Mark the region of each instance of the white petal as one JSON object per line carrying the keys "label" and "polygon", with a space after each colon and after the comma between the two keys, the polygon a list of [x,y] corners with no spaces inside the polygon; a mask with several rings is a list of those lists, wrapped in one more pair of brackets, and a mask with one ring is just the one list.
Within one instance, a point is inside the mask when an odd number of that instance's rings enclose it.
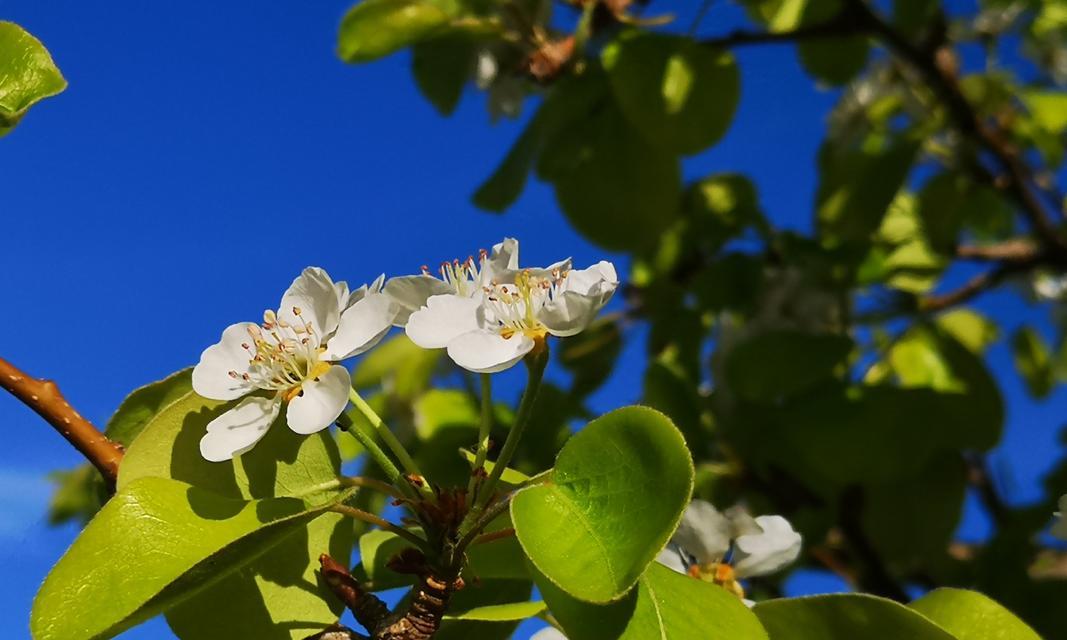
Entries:
{"label": "white petal", "polygon": [[[279,318],[291,324],[311,323],[320,339],[333,333],[337,326],[341,309],[338,292],[329,276],[323,269],[316,267],[307,267],[293,282],[283,296],[277,313]],[[299,308],[301,313],[298,319],[293,308]]]}
{"label": "white petal", "polygon": [[502,242],[494,245],[487,260],[480,273],[482,286],[487,286],[498,276],[506,272],[513,272],[518,270],[519,262],[519,245],[517,240],[513,238],[505,238]]}
{"label": "white petal", "polygon": [[322,355],[323,359],[329,361],[340,361],[364,352],[376,345],[392,327],[398,308],[391,298],[381,293],[369,293],[367,296],[356,302],[342,314],[336,333],[329,340]]}
{"label": "white petal", "polygon": [[761,516],[756,518],[756,523],[763,529],[762,533],[739,536],[735,541],[735,552],[733,563],[736,574],[740,577],[752,577],[770,574],[779,570],[795,561],[801,549],[801,535],[795,531],[787,520],[780,516]]}
{"label": "white petal", "polygon": [[667,545],[657,556],[656,561],[665,566],[679,573],[688,574],[687,568],[682,558],[682,551],[673,545]]}
{"label": "white petal", "polygon": [[315,433],[330,426],[347,406],[351,379],[349,373],[343,366],[334,365],[318,379],[305,382],[302,386],[302,393],[289,402],[286,416],[288,425],[293,432],[305,435]]}
{"label": "white petal", "polygon": [[546,627],[531,636],[530,640],[567,640],[566,636],[553,627]]}
{"label": "white petal", "polygon": [[[238,323],[229,326],[223,333],[219,342],[209,347],[202,352],[199,363],[195,366],[192,375],[192,385],[195,392],[204,397],[217,400],[232,400],[247,394],[253,387],[239,375],[249,370],[249,362],[256,352],[244,349],[243,344],[252,344],[252,339],[248,331],[252,323]],[[228,374],[234,370],[238,375],[237,379]]]}
{"label": "white petal", "polygon": [[695,557],[698,563],[705,564],[721,560],[730,548],[732,528],[730,520],[704,500],[693,500],[686,509],[677,530],[670,541]]}
{"label": "white petal", "polygon": [[450,294],[432,296],[427,300],[426,305],[411,315],[406,326],[406,332],[409,338],[419,346],[425,348],[442,348],[447,346],[451,340],[463,334],[480,328],[481,302],[480,297],[470,298]]}
{"label": "white petal", "polygon": [[495,331],[483,330],[476,330],[464,334],[449,342],[447,346],[447,353],[455,363],[468,370],[477,373],[496,373],[509,368],[521,360],[534,346],[534,340],[523,334],[514,334],[509,338],[505,338]]}
{"label": "white petal", "polygon": [[200,452],[207,461],[218,462],[229,460],[252,448],[266,433],[278,415],[282,401],[277,398],[247,397],[233,408],[214,419],[207,426],[207,432],[200,441]]}
{"label": "white petal", "polygon": [[385,283],[384,293],[393,299],[401,308],[394,323],[398,326],[405,326],[411,314],[425,305],[431,296],[452,293],[456,293],[450,285],[439,279],[429,275],[417,275],[413,276],[404,276],[392,278]]}
{"label": "white petal", "polygon": [[553,335],[564,337],[576,334],[588,326],[603,306],[608,302],[618,286],[617,276],[613,265],[608,262],[601,262],[587,269],[570,271],[562,285],[562,293],[544,305],[538,316]]}

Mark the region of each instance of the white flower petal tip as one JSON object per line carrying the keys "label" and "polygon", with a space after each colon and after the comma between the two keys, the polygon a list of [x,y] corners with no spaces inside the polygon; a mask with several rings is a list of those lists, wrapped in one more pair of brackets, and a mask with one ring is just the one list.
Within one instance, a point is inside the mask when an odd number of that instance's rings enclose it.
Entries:
{"label": "white flower petal tip", "polygon": [[248,397],[207,424],[207,432],[200,441],[200,452],[205,459],[212,462],[224,462],[249,450],[263,437],[279,414],[281,402],[275,398]]}
{"label": "white flower petal tip", "polygon": [[253,387],[252,383],[244,377],[249,373],[251,355],[246,346],[251,342],[249,327],[256,326],[249,323],[238,323],[229,326],[223,333],[220,341],[204,350],[198,363],[194,368],[192,375],[192,383],[194,391],[205,398],[220,400],[232,400],[247,394]]}
{"label": "white flower petal tip", "polygon": [[363,353],[372,348],[383,338],[392,326],[399,310],[398,305],[388,296],[372,291],[346,309],[341,316],[336,333],[330,338],[321,357],[325,360],[334,362],[347,359]]}
{"label": "white flower petal tip", "polygon": [[657,556],[656,561],[665,566],[678,573],[687,574],[687,568],[682,551],[673,545],[667,545]]}
{"label": "white flower petal tip", "polygon": [[552,627],[546,627],[531,636],[530,640],[567,640],[566,636],[556,629]]}
{"label": "white flower petal tip", "polygon": [[411,315],[406,326],[406,334],[419,347],[430,349],[447,347],[449,342],[466,333],[478,330],[482,325],[480,317],[482,305],[480,300],[453,294],[446,294],[429,297],[425,306]]}
{"label": "white flower petal tip", "polygon": [[303,326],[309,323],[321,339],[333,333],[339,320],[341,309],[339,291],[326,271],[318,267],[307,267],[293,282],[283,295],[277,313],[279,320],[293,326]]}
{"label": "white flower petal tip", "polygon": [[298,434],[309,435],[329,427],[338,417],[347,405],[351,380],[348,372],[342,365],[333,365],[319,377],[303,383],[300,394],[289,401],[286,417],[289,428]]}
{"label": "white flower petal tip", "polygon": [[733,530],[730,520],[709,503],[702,500],[693,500],[686,509],[671,541],[675,545],[694,557],[699,564],[707,564],[721,560],[729,550],[733,536]]}
{"label": "white flower petal tip", "polygon": [[785,518],[778,516],[760,516],[755,519],[763,533],[741,535],[735,541],[735,556],[733,566],[738,577],[754,577],[766,575],[776,572],[794,562],[799,555],[802,544],[802,538]]}
{"label": "white flower petal tip", "polygon": [[506,370],[517,363],[535,347],[535,341],[524,334],[514,334],[507,338],[496,332],[479,330],[466,333],[449,342],[447,348],[447,353],[456,364],[474,373],[495,373]]}

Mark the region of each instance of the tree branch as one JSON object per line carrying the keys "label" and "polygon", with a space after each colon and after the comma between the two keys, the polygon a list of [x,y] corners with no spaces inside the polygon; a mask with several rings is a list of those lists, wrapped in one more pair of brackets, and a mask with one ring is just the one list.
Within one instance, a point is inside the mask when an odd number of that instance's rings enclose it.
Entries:
{"label": "tree branch", "polygon": [[53,381],[34,378],[0,357],[0,386],[32,409],[59,432],[90,462],[98,469],[110,486],[114,487],[118,472],[118,468],[124,453],[122,446],[110,440],[90,422],[72,408]]}
{"label": "tree branch", "polygon": [[1013,263],[1003,263],[988,271],[979,274],[957,289],[943,294],[927,296],[920,301],[919,306],[920,310],[926,312],[936,312],[966,302],[997,285],[1010,274],[1027,269],[1033,265],[1033,261]]}
{"label": "tree branch", "polygon": [[735,30],[723,37],[700,40],[701,45],[716,48],[732,48],[740,46],[762,44],[788,44],[808,40],[863,35],[869,32],[869,25],[857,19],[857,13],[847,8],[830,19],[815,24],[799,27],[792,30],[779,32]]}
{"label": "tree branch", "polygon": [[1028,238],[1015,238],[991,245],[969,246],[959,246],[956,250],[956,257],[966,260],[979,261],[1010,262],[1031,262],[1041,258],[1039,247]]}
{"label": "tree branch", "polygon": [[334,593],[353,614],[357,622],[368,630],[374,631],[387,619],[390,614],[388,607],[375,595],[366,591],[363,587],[350,573],[347,569],[327,554],[323,554],[319,557],[321,568],[321,574],[324,580]]}

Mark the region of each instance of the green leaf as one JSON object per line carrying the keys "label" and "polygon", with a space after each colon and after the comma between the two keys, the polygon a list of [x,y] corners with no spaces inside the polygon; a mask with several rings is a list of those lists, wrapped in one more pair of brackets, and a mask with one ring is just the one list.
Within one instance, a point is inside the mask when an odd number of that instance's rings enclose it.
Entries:
{"label": "green leaf", "polygon": [[380,344],[361,359],[352,374],[354,388],[361,391],[374,387],[381,387],[395,394],[398,398],[406,400],[411,399],[425,391],[441,358],[443,351],[438,349],[431,350],[418,347],[405,334],[401,333]]}
{"label": "green leaf", "polygon": [[342,21],[338,39],[338,55],[348,63],[366,62],[386,56],[406,47],[439,34],[446,29],[452,18],[441,6],[427,0],[362,0],[350,9]]}
{"label": "green leaf", "polygon": [[607,104],[603,110],[573,124],[547,143],[538,169],[542,176],[554,183],[557,199],[568,219],[581,234],[598,245],[611,250],[637,250],[651,246],[676,217],[680,198],[680,169],[677,157],[651,144],[635,131],[616,108]]}
{"label": "green leaf", "polygon": [[1022,327],[1015,332],[1012,337],[1012,348],[1015,364],[1017,369],[1025,381],[1030,394],[1036,398],[1044,398],[1050,393],[1055,383],[1055,374],[1050,350],[1043,339],[1032,327]]}
{"label": "green leaf", "polygon": [[1027,108],[1038,125],[1048,131],[1057,135],[1067,131],[1067,92],[1042,91],[1037,90],[1022,91],[1021,98],[1023,103]]}
{"label": "green leaf", "polygon": [[914,142],[898,140],[877,151],[858,149],[836,149],[828,144],[820,150],[819,159],[821,174],[816,200],[819,235],[827,246],[854,245],[864,246],[870,242],[873,234],[879,227],[888,208],[907,177],[918,147]]}
{"label": "green leaf", "polygon": [[844,364],[852,349],[852,341],[848,336],[832,334],[812,334],[788,329],[758,334],[740,343],[729,351],[725,366],[727,380],[732,390],[748,400],[766,402],[801,392],[832,377]]}
{"label": "green leaf", "polygon": [[954,338],[963,346],[973,353],[980,354],[998,339],[999,329],[997,324],[980,314],[970,309],[957,309],[948,312],[938,317],[936,323],[941,330]]}
{"label": "green leaf", "polygon": [[531,561],[548,579],[575,597],[592,602],[608,602],[626,594],[671,536],[689,499],[694,475],[691,458],[680,433],[664,415],[644,407],[625,407],[594,420],[569,440],[559,455],[549,481],[520,490],[512,500],[511,513],[519,541]]}
{"label": "green leaf", "polygon": [[[209,421],[232,405],[206,400],[191,392],[153,417],[129,449],[120,467],[118,484],[121,488],[143,477],[174,478],[231,498],[254,499],[293,495],[308,499],[325,498],[335,485],[340,463],[335,444],[327,431],[307,437],[294,434],[280,418],[257,445],[231,463],[207,463],[199,454],[199,442]],[[236,573],[167,613],[168,620],[178,637],[199,640],[223,640],[247,633],[262,640],[299,640],[337,620],[342,604],[332,598],[323,598],[316,571],[318,555],[326,551],[340,562],[347,562],[352,532],[351,524],[338,514],[323,514],[254,561],[246,570]]]}
{"label": "green leaf", "polygon": [[450,610],[450,613],[445,615],[444,620],[470,620],[494,622],[515,621],[522,620],[536,616],[546,609],[545,603],[541,601],[527,601],[506,604],[488,605],[474,608],[463,611]]}
{"label": "green leaf", "polygon": [[412,48],[412,74],[420,91],[442,115],[450,115],[458,103],[476,58],[476,43],[465,36],[439,38],[417,44]]}
{"label": "green leaf", "polygon": [[625,32],[604,48],[601,58],[622,111],[649,141],[673,153],[692,154],[711,146],[723,137],[728,128],[739,101],[740,81],[739,72],[731,54],[700,45],[690,38],[634,30]]}
{"label": "green leaf", "polygon": [[90,520],[95,513],[101,508],[108,498],[108,490],[98,470],[90,464],[84,464],[73,469],[49,473],[49,478],[56,486],[48,508],[48,521],[51,526],[69,521],[77,521],[82,524]]}
{"label": "green leaf", "polygon": [[158,381],[139,388],[126,397],[107,423],[105,434],[111,439],[127,446],[139,435],[146,423],[162,409],[186,395],[192,391],[192,368],[186,368]]}
{"label": "green leaf", "polygon": [[957,640],[1040,640],[1038,634],[1008,610],[993,600],[978,592],[949,588],[939,588],[908,605],[953,634]]}
{"label": "green leaf", "polygon": [[737,597],[718,586],[677,573],[654,562],[641,577],[636,588],[620,601],[606,605],[596,605],[574,599],[542,576],[536,581],[553,616],[560,622],[570,640],[644,640],[652,638],[690,639],[719,638],[734,640],[765,640],[767,636],[757,619]]}
{"label": "green leaf", "polygon": [[29,108],[41,100],[58,94],[66,88],[67,84],[61,73],[54,63],[50,54],[40,41],[16,24],[0,20],[0,129],[5,130],[11,128],[19,121]]}
{"label": "green leaf", "polygon": [[532,118],[498,167],[494,170],[493,174],[482,183],[472,197],[473,203],[480,208],[496,213],[502,213],[520,196],[542,143],[542,111],[540,111]]}
{"label": "green leaf", "polygon": [[[866,65],[870,49],[866,36],[859,36],[828,38],[821,38],[798,42],[798,55],[803,66],[815,78],[834,86],[845,84],[862,71]],[[840,0],[806,1],[801,21],[805,26],[825,22],[840,12],[842,8]]]}
{"label": "green leaf", "polygon": [[712,174],[695,183],[687,190],[684,202],[684,210],[694,221],[694,226],[700,230],[701,238],[715,249],[741,233],[747,226],[754,226],[762,231],[767,225],[759,206],[755,185],[742,174]]}
{"label": "green leaf", "polygon": [[923,616],[898,603],[886,599],[859,594],[817,596],[766,601],[756,605],[753,610],[769,634],[771,640],[895,640],[906,638],[910,640],[956,640],[952,635]]}
{"label": "green leaf", "polygon": [[[328,505],[313,506],[294,497],[251,501],[228,498],[180,482],[159,478],[144,478],[126,486],[109,501],[50,572],[36,598],[31,616],[31,630],[35,640],[74,640],[110,637],[151,617],[233,573],[316,518]],[[227,557],[226,550],[237,547],[242,553]]]}
{"label": "green leaf", "polygon": [[[511,486],[518,486],[531,480],[531,477],[519,471],[509,467],[504,470],[500,477],[500,481]],[[473,465],[476,458],[474,453],[466,449],[461,449],[460,452],[463,457],[473,469]],[[492,461],[486,460],[484,466],[487,473],[491,473],[496,464]]]}

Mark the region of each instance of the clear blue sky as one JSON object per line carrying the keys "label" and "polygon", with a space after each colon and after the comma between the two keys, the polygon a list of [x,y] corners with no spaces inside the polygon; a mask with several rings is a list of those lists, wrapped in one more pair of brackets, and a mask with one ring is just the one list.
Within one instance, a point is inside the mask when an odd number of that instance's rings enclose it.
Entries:
{"label": "clear blue sky", "polygon": [[[101,425],[129,390],[192,363],[229,322],[258,317],[302,267],[314,263],[353,283],[462,255],[511,235],[521,239],[526,263],[543,263],[569,254],[584,265],[605,255],[569,229],[547,188],[535,183],[503,218],[480,213],[468,203],[471,190],[490,172],[521,128],[518,122],[487,123],[482,96],[470,91],[452,119],[441,119],[416,92],[405,53],[370,66],[346,67],[333,54],[335,31],[348,1],[268,2],[192,0],[176,5],[119,0],[102,3],[67,0],[0,0],[0,18],[19,22],[46,42],[71,85],[66,93],[37,107],[13,134],[0,141],[2,313],[1,354],[33,373],[59,379],[72,404]],[[757,180],[764,209],[780,226],[808,229],[815,181],[814,156],[834,94],[818,90],[799,68],[789,46],[740,51],[744,88],[738,119],[722,144],[686,165],[691,177],[715,170],[743,171]],[[43,520],[50,489],[44,473],[79,463],[78,455],[28,409],[0,395],[0,421],[8,442],[0,451],[0,616],[9,638],[24,637],[30,601],[40,581],[77,532],[72,528],[48,529]],[[1038,404],[1027,399],[1002,342],[990,356],[1008,403],[1009,433],[993,459],[1010,500],[1020,503],[1040,497],[1039,479],[1061,452],[1055,436],[1067,407],[1067,392]],[[626,355],[629,365],[595,399],[600,410],[639,398],[642,345],[635,339]],[[1006,293],[983,299],[980,308],[1012,323],[1044,316]],[[705,21],[704,32],[727,31],[738,20],[738,10],[717,2]],[[795,592],[840,588],[832,581],[809,575],[792,581]],[[970,507],[962,534],[980,537],[983,521]],[[157,621],[123,638],[157,638],[167,634]],[[686,16],[696,2],[664,2]]]}

